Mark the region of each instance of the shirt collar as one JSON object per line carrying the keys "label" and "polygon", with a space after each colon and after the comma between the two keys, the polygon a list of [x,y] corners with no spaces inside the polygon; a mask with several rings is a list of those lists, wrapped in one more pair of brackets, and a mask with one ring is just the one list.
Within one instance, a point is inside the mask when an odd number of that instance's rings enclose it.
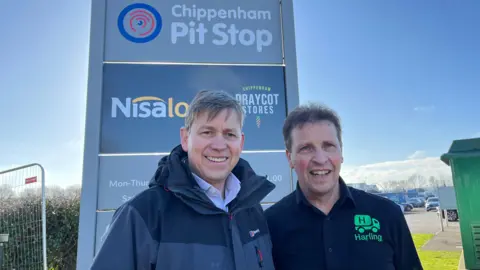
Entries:
{"label": "shirt collar", "polygon": [[[356,204],[354,199],[349,188],[341,177],[339,177],[340,197],[338,201],[339,204],[342,205],[347,202],[350,201],[355,208]],[[311,203],[307,200],[300,187],[298,182],[297,180],[296,197],[297,204],[304,203],[307,205],[311,205]]]}
{"label": "shirt collar", "polygon": [[[226,180],[225,185],[225,201],[230,201],[234,199],[238,193],[241,187],[240,181],[238,179],[233,173],[230,173]],[[192,173],[196,182],[197,182],[199,186],[202,190],[208,194],[208,191],[212,189],[220,193],[220,191],[194,173]]]}

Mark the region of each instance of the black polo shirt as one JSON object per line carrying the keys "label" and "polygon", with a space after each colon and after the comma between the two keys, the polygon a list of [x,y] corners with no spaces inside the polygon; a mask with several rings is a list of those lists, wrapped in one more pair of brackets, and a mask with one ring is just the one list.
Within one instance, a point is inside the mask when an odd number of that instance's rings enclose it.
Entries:
{"label": "black polo shirt", "polygon": [[423,269],[417,254],[407,223],[399,206],[388,199],[347,186],[340,177],[340,197],[328,215],[311,205],[306,199],[298,185],[296,190],[265,211],[271,235],[273,246],[273,254],[276,270],[354,270],[358,269],[373,270],[416,270]]}

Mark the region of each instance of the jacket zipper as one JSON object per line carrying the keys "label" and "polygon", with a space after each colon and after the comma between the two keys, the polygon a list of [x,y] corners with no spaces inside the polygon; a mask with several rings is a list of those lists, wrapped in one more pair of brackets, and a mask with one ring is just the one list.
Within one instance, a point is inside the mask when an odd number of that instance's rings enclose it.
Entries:
{"label": "jacket zipper", "polygon": [[256,246],[255,245],[255,249],[256,253],[259,266],[262,270],[263,267],[263,255],[260,249]]}

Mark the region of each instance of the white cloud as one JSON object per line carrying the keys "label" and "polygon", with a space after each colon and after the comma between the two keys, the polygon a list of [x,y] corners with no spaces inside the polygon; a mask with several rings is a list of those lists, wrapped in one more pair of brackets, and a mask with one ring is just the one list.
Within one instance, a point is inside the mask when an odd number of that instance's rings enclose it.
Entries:
{"label": "white cloud", "polygon": [[431,105],[427,106],[418,106],[414,108],[414,111],[423,112],[431,112],[435,110],[435,106]]}
{"label": "white cloud", "polygon": [[426,155],[425,151],[415,151],[413,154],[408,157],[408,159],[418,159],[425,158],[426,156]]}
{"label": "white cloud", "polygon": [[412,174],[418,174],[423,176],[428,179],[431,175],[437,178],[451,178],[451,174],[450,167],[441,161],[439,157],[425,157],[421,158],[411,159],[396,161],[390,161],[359,166],[351,167],[353,166],[345,166],[342,170],[341,174],[345,181],[351,183],[365,182],[368,183],[380,183],[393,180],[407,180]]}

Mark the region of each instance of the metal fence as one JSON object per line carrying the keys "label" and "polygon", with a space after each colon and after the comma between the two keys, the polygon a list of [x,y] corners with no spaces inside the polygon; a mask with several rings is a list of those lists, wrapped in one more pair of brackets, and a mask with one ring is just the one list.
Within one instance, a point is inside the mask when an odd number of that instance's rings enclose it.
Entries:
{"label": "metal fence", "polygon": [[45,176],[44,168],[39,164],[34,163],[0,172],[0,254],[0,270],[47,270],[46,233]]}

